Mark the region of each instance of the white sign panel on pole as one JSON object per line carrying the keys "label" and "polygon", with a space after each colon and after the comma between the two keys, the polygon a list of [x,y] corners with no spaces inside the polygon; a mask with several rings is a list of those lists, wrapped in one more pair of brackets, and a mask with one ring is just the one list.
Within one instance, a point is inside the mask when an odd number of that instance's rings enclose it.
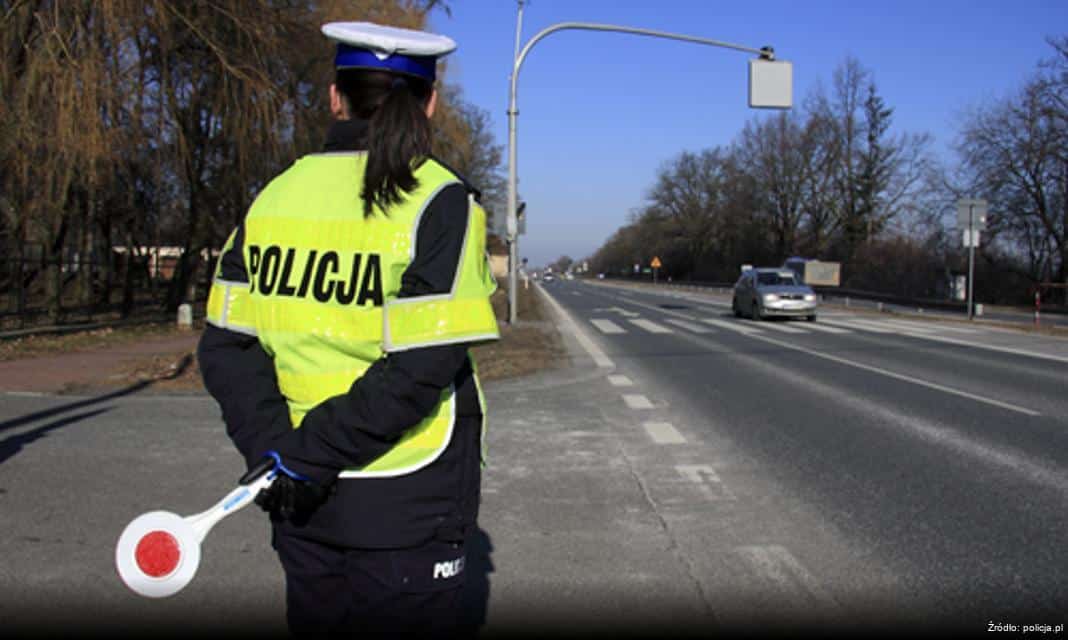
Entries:
{"label": "white sign panel on pole", "polygon": [[754,108],[787,109],[792,108],[792,62],[777,60],[768,60],[759,58],[749,60],[749,107]]}
{"label": "white sign panel on pole", "polygon": [[959,228],[966,229],[970,226],[975,229],[980,230],[985,230],[987,221],[987,201],[980,199],[959,199],[957,205],[957,222]]}

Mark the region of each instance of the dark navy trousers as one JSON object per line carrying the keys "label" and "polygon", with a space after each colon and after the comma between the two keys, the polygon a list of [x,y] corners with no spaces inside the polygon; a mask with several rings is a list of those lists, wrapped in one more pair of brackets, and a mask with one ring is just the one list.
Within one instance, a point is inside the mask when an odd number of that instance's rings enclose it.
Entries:
{"label": "dark navy trousers", "polygon": [[281,534],[276,531],[272,541],[286,575],[287,622],[291,633],[298,635],[326,633],[335,634],[378,634],[417,633],[422,636],[454,637],[466,634],[462,624],[463,588],[465,581],[465,545],[463,540],[434,540],[417,547],[406,549],[369,550],[337,548],[297,537]]}

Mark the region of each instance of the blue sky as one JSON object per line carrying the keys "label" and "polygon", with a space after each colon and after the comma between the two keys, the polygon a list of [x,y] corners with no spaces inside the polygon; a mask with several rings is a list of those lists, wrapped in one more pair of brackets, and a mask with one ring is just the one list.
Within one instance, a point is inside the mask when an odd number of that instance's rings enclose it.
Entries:
{"label": "blue sky", "polygon": [[[577,260],[592,254],[640,206],[660,167],[680,153],[729,144],[748,120],[765,114],[747,108],[747,53],[668,40],[611,33],[564,31],[551,35],[533,48],[521,70],[518,89],[518,162],[520,195],[528,204],[527,232],[519,241],[520,254],[539,266],[566,254]],[[829,89],[833,71],[849,55],[873,73],[878,89],[894,112],[893,132],[931,133],[934,151],[951,159],[949,148],[957,134],[959,117],[967,108],[1012,94],[1052,51],[1044,38],[1068,33],[1068,0],[970,1],[802,1],[722,2],[711,0],[531,0],[524,9],[523,43],[545,27],[564,21],[602,22],[699,36],[754,47],[773,45],[779,58],[794,63],[794,104],[799,104],[818,83]],[[452,15],[435,14],[430,27],[457,40],[459,48],[450,58],[446,81],[462,86],[466,99],[491,113],[498,142],[506,149],[508,80],[515,43],[516,0],[452,0]]]}

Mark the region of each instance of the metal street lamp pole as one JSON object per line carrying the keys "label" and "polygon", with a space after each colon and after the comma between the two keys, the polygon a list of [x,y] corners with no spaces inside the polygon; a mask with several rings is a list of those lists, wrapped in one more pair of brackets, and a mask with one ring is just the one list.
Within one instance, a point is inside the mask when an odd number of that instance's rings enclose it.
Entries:
{"label": "metal street lamp pole", "polygon": [[[615,32],[676,40],[758,54],[764,60],[774,60],[774,51],[769,47],[758,49],[705,38],[646,29],[606,24],[578,22],[562,22],[545,28],[530,39],[515,58],[510,80],[510,92],[508,114],[509,173],[508,177],[507,234],[510,248],[509,269],[509,323],[514,324],[517,319],[516,301],[517,289],[517,248],[516,243],[518,235],[517,204],[516,129],[518,112],[517,103],[517,86],[519,72],[523,62],[534,45],[552,33],[564,30],[582,30]],[[523,6],[520,1],[520,21]],[[520,32],[517,26],[517,44]]]}
{"label": "metal street lamp pole", "polygon": [[974,216],[974,205],[969,203],[968,239],[969,249],[968,297],[968,318],[970,321],[974,319],[974,307],[973,303],[974,289],[974,252],[976,241],[976,236]]}

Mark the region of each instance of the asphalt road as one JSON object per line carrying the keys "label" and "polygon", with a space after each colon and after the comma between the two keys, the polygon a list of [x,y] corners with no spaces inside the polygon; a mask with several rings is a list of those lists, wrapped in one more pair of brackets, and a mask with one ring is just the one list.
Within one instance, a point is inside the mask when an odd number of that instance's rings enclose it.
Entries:
{"label": "asphalt road", "polygon": [[[1068,623],[1068,558],[1062,540],[1068,499],[1068,340],[948,323],[922,323],[827,312],[818,322],[758,323],[729,316],[729,300],[715,296],[618,288],[591,283],[559,282],[545,287],[573,359],[564,367],[529,378],[486,385],[490,425],[479,532],[468,551],[469,615],[486,636],[570,636],[586,633],[705,636],[715,631],[881,631],[896,635],[949,630],[970,635],[987,634],[988,623],[1024,626]],[[284,587],[264,518],[253,506],[220,522],[204,543],[200,572],[187,589],[167,600],[146,600],[127,592],[114,571],[114,545],[126,522],[146,510],[165,509],[185,515],[204,510],[231,488],[242,469],[212,401],[202,394],[163,395],[142,389],[93,397],[0,393],[0,620],[6,633],[182,636],[206,631],[262,636],[284,632]]]}
{"label": "asphalt road", "polygon": [[[720,619],[745,618],[760,594],[805,618],[914,624],[926,629],[945,625],[973,629],[989,621],[1020,625],[1068,623],[1068,554],[1063,539],[1068,512],[1068,340],[957,323],[917,321],[825,310],[817,323],[786,321],[757,322],[732,316],[728,297],[564,281],[546,287],[588,335],[607,369],[633,383],[621,389],[622,411],[644,412],[650,446],[633,454],[675,469],[708,492],[710,504],[672,514],[680,545],[733,554],[742,566],[735,572],[712,566],[744,596],[720,604]],[[727,585],[710,584],[709,591],[726,592]]]}

